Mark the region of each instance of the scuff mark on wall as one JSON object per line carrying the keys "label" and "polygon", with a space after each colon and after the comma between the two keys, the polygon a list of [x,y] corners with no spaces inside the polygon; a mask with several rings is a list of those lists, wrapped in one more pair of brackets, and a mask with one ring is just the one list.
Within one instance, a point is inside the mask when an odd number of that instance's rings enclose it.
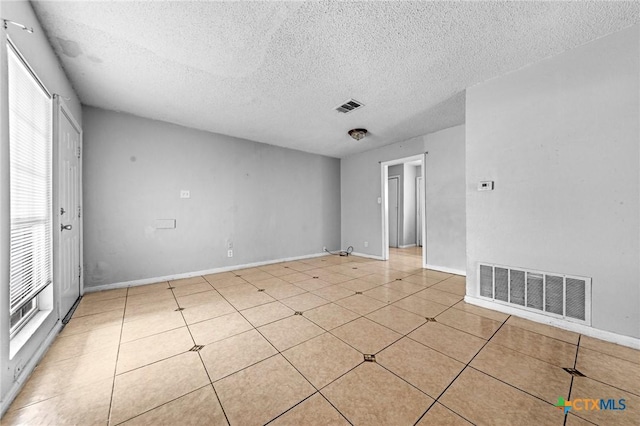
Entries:
{"label": "scuff mark on wall", "polygon": [[67,40],[56,36],[56,38],[61,48],[64,55],[73,58],[75,58],[83,54],[82,50],[77,42],[71,40]]}

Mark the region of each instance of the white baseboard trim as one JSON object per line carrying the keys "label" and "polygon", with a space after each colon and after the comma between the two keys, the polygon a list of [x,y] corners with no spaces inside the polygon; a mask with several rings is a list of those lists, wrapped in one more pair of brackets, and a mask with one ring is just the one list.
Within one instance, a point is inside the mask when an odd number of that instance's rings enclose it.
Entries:
{"label": "white baseboard trim", "polygon": [[352,252],[351,255],[378,260],[385,260],[380,256],[374,255],[356,252]]}
{"label": "white baseboard trim", "polygon": [[460,270],[452,268],[427,264],[425,268],[442,272],[449,273],[457,275],[466,276],[466,270]]}
{"label": "white baseboard trim", "polygon": [[556,327],[613,343],[633,348],[634,349],[640,349],[640,339],[594,328],[586,325],[574,323],[523,310],[467,295],[464,299],[467,303],[512,315],[540,323]]}
{"label": "white baseboard trim", "polygon": [[164,276],[147,278],[143,279],[107,284],[96,286],[84,286],[84,293],[88,293],[143,285],[198,276],[212,274],[268,265],[270,264],[328,256],[327,252],[313,254],[265,261],[246,264],[234,265],[193,272],[183,273]]}
{"label": "white baseboard trim", "polygon": [[412,247],[416,247],[416,244],[409,244],[407,245],[401,245],[397,248],[403,249]]}
{"label": "white baseboard trim", "polygon": [[35,368],[43,357],[59,333],[62,328],[62,322],[58,320],[45,339],[31,358],[25,365],[24,368],[18,377],[14,382],[2,401],[0,407],[0,417],[4,416],[4,415],[25,384]]}

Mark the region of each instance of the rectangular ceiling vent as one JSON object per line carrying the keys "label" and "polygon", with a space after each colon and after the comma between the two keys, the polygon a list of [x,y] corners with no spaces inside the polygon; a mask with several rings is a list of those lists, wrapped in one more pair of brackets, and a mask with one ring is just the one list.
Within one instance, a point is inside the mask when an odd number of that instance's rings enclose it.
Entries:
{"label": "rectangular ceiling vent", "polygon": [[537,271],[491,264],[479,264],[480,297],[511,306],[574,322],[591,325],[591,278],[555,273]]}
{"label": "rectangular ceiling vent", "polygon": [[341,113],[348,113],[364,106],[363,104],[353,99],[350,99],[341,105],[335,108],[335,110]]}

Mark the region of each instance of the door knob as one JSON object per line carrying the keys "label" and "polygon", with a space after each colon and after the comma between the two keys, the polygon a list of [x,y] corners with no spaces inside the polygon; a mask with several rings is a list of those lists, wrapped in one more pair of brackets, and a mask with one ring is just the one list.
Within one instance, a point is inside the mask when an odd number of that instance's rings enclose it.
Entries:
{"label": "door knob", "polygon": [[60,227],[61,225],[61,231],[66,230],[70,230],[72,229],[72,225],[70,224],[66,225],[62,225],[61,223]]}

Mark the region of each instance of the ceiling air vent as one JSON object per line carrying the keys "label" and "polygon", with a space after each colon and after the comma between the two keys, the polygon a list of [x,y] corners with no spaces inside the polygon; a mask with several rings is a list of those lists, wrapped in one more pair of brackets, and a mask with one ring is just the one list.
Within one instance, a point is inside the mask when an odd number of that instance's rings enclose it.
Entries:
{"label": "ceiling air vent", "polygon": [[350,99],[341,105],[335,108],[335,110],[341,113],[348,113],[352,111],[360,108],[365,105],[353,99]]}

